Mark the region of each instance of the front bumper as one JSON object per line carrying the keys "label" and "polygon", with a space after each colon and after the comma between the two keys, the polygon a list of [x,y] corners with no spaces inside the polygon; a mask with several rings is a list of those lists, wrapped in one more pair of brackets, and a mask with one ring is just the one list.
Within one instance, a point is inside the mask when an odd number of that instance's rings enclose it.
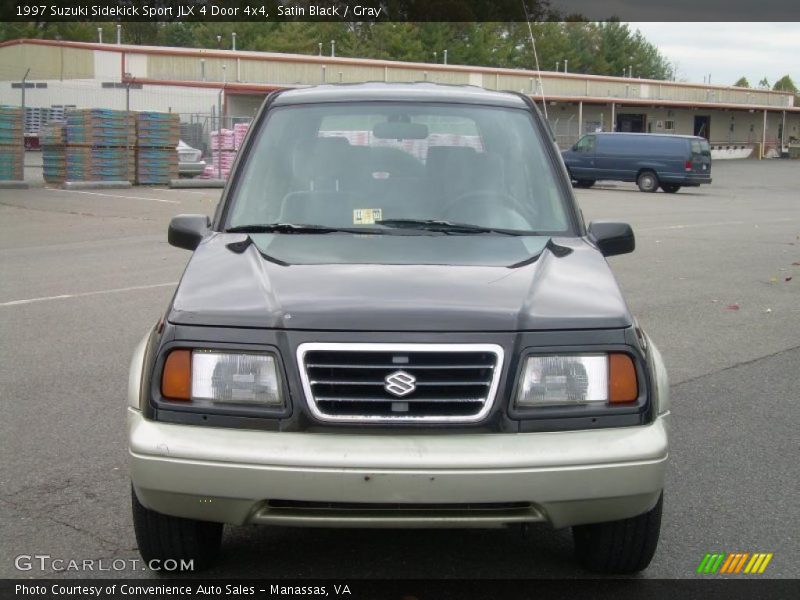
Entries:
{"label": "front bumper", "polygon": [[198,161],[179,161],[178,170],[180,176],[196,176],[202,174],[204,171],[206,166],[206,162],[202,160]]}
{"label": "front bumper", "polygon": [[147,508],[174,516],[235,524],[255,523],[308,526],[491,527],[514,522],[546,521],[557,527],[627,518],[650,510],[662,491],[667,454],[667,415],[646,426],[582,431],[511,434],[467,434],[417,435],[296,433],[214,428],[160,423],[145,419],[139,410],[128,409],[131,479],[138,498]]}

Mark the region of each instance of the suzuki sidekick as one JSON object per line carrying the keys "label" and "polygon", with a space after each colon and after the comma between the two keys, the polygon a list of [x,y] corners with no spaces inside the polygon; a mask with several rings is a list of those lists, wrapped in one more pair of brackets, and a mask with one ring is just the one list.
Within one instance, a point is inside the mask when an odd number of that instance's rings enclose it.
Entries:
{"label": "suzuki sidekick", "polygon": [[147,333],[135,352],[130,373],[127,414],[134,529],[144,559],[193,559],[196,570],[210,566],[220,550],[223,524],[346,527],[494,527],[541,522],[572,530],[577,558],[588,570],[627,574],[647,567],[658,542],[667,456],[668,383],[659,352],[631,315],[605,257],[634,251],[634,234],[627,224],[601,221],[585,225],[552,134],[530,97],[466,86],[373,84],[323,86],[272,93],[266,100],[249,131],[214,216],[180,215],[168,226],[170,244],[194,251],[163,319]]}

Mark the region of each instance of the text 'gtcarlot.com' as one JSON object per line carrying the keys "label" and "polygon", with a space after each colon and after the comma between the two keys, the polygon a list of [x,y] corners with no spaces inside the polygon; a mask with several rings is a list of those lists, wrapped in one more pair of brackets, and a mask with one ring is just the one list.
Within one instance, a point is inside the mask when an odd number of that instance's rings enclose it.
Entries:
{"label": "text 'gtcarlot.com'", "polygon": [[50,555],[44,554],[27,555],[23,554],[15,557],[14,563],[17,570],[22,571],[29,571],[33,570],[62,572],[67,571],[79,572],[84,571],[102,571],[106,572],[136,570],[168,571],[173,572],[194,570],[194,560],[177,559],[154,559],[146,562],[138,559],[75,559],[55,558]]}

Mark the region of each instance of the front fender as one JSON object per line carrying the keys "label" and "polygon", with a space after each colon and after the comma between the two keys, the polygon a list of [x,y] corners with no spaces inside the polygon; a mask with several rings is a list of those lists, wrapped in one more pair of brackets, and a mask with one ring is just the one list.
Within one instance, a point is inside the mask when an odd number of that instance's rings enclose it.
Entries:
{"label": "front fender", "polygon": [[128,402],[128,406],[137,410],[141,409],[141,382],[145,356],[148,344],[153,331],[151,330],[143,337],[136,347],[130,364],[128,380],[128,390],[127,394]]}
{"label": "front fender", "polygon": [[669,380],[666,368],[661,354],[657,347],[652,341],[650,337],[645,333],[645,338],[647,339],[648,355],[648,360],[650,364],[652,380],[656,388],[655,398],[657,399],[657,415],[663,415],[669,413],[670,409],[670,399]]}

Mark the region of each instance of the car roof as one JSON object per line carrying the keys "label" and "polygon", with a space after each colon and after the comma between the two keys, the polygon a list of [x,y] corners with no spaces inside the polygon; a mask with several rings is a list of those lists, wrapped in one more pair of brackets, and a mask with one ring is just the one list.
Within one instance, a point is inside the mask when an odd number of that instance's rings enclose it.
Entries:
{"label": "car roof", "polygon": [[640,137],[658,137],[669,138],[694,139],[705,140],[706,138],[699,136],[677,134],[655,133],[625,132],[594,132],[586,135],[604,135]]}
{"label": "car roof", "polygon": [[373,82],[353,84],[329,84],[283,91],[274,99],[274,105],[281,105],[338,102],[381,101],[416,102],[440,102],[478,104],[519,108],[528,108],[522,98],[514,93],[494,91],[475,86],[438,84],[422,82],[416,83],[395,83]]}

